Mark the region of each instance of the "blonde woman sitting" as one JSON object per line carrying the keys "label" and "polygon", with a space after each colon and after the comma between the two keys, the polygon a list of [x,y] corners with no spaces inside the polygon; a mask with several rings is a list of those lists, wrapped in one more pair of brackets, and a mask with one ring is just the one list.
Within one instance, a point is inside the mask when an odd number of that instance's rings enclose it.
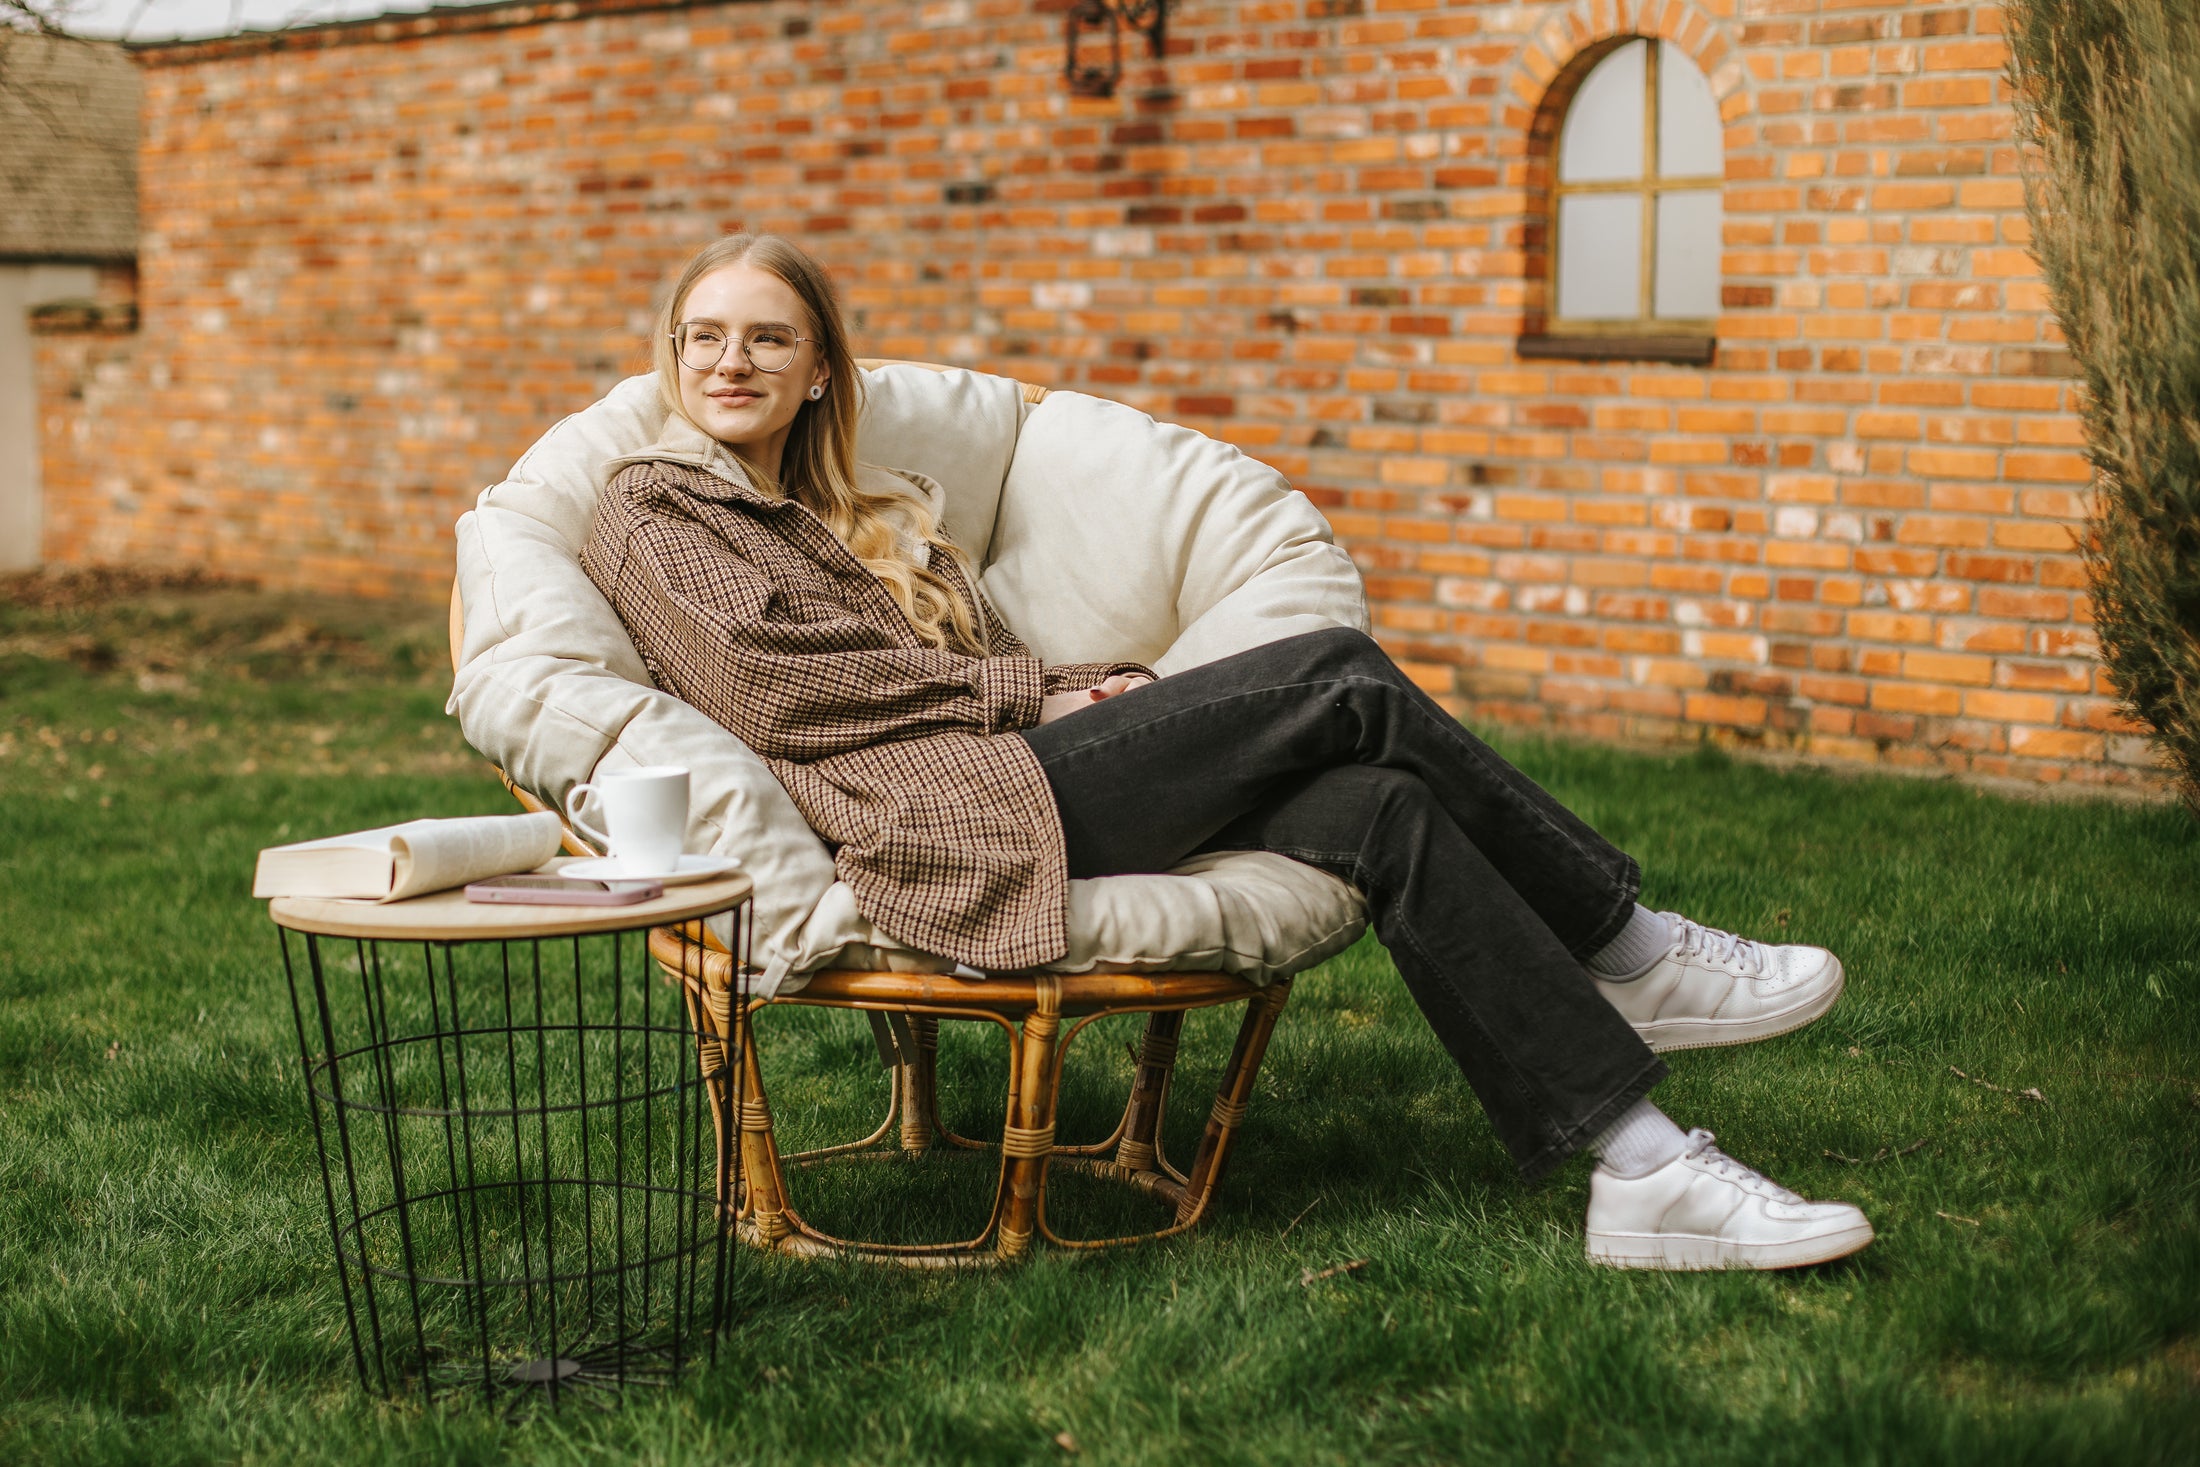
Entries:
{"label": "blonde woman sitting", "polygon": [[1639,868],[1426,697],[1367,635],[1344,628],[1293,636],[1160,679],[1137,663],[1041,665],[985,602],[972,567],[939,528],[925,483],[854,461],[859,380],[829,277],[786,239],[740,235],[707,246],[683,270],[659,320],[655,361],[671,417],[657,446],[620,462],[582,558],[662,688],[710,715],[769,763],[873,921],[902,940],[985,971],[1032,968],[1063,954],[1068,879],[1167,869],[1201,850],[1265,850],[1317,865],[1354,884],[1427,1021],[1465,1074],[1524,1176],[1539,1177],[1578,1149],[1595,1152],[1586,1251],[1601,1263],[1655,1268],[1788,1267],[1843,1257],[1872,1240],[1872,1226],[1853,1205],[1807,1202],[1719,1151],[1708,1131],[1683,1132],[1646,1098],[1667,1070],[1653,1050],[1746,1042],[1803,1026],[1829,1010],[1843,986],[1840,963],[1821,948],[1764,945],[1637,905]]}

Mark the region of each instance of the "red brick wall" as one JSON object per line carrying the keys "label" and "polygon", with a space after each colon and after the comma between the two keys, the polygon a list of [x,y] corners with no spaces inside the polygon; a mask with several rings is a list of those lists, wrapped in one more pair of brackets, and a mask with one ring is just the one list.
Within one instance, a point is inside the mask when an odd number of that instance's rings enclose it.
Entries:
{"label": "red brick wall", "polygon": [[[142,337],[129,370],[53,382],[46,397],[51,557],[193,559],[282,582],[430,596],[447,584],[450,520],[550,421],[638,365],[654,288],[693,245],[737,225],[796,233],[839,271],[865,352],[962,363],[1111,396],[1224,437],[1276,465],[1322,505],[1367,574],[1382,637],[1441,696],[1480,715],[1622,737],[1715,736],[1842,756],[2088,782],[2151,780],[2142,743],[2117,725],[2094,653],[2072,536],[2086,483],[2066,364],[2030,261],[1995,8],[1789,0],[1492,5],[1453,0],[1181,0],[1159,64],[1134,45],[1116,98],[1071,99],[1061,81],[1061,18],[1030,0],[858,0],[627,9],[581,0],[560,23],[510,25],[551,6],[169,49],[147,56]],[[1514,338],[1540,308],[1546,97],[1586,46],[1626,31],[1674,38],[1712,77],[1727,123],[1723,314],[1710,368],[1520,360]]]}

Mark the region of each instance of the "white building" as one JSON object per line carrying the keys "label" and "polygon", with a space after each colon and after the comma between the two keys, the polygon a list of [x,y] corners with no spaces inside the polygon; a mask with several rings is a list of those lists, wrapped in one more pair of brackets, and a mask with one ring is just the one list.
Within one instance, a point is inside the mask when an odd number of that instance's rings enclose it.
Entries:
{"label": "white building", "polygon": [[139,80],[135,66],[119,46],[58,39],[0,29],[0,571],[27,569],[38,564],[41,529],[40,465],[30,317],[37,310],[93,301],[99,266],[131,263],[137,249],[137,163]]}

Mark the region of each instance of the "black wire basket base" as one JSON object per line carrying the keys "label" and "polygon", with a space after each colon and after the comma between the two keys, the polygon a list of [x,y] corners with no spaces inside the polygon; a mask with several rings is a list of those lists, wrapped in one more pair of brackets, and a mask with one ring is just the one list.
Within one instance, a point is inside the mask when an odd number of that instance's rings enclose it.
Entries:
{"label": "black wire basket base", "polygon": [[445,1406],[474,1401],[513,1418],[539,1409],[616,1406],[628,1387],[667,1387],[679,1379],[685,1363],[669,1344],[610,1339],[598,1342],[578,1340],[564,1347],[571,1353],[549,1356],[492,1358],[486,1375],[477,1359],[431,1361],[426,1393]]}
{"label": "black wire basket base", "polygon": [[701,1038],[684,988],[665,983],[639,932],[465,944],[356,941],[285,932],[283,939],[351,1352],[364,1389],[512,1412],[614,1402],[625,1386],[665,1386],[699,1355],[709,1357],[728,1307],[730,1229],[721,1190],[738,1130],[702,1070]]}

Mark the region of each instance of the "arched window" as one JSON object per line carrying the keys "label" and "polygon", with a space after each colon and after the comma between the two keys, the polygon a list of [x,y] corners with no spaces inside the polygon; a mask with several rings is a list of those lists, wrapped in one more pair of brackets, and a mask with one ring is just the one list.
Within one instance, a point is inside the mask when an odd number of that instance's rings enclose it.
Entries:
{"label": "arched window", "polygon": [[1640,39],[1622,44],[1598,61],[1576,89],[1559,131],[1550,228],[1555,256],[1547,329],[1556,334],[1710,335],[1719,309],[1723,132],[1718,106],[1704,73],[1671,42]]}

